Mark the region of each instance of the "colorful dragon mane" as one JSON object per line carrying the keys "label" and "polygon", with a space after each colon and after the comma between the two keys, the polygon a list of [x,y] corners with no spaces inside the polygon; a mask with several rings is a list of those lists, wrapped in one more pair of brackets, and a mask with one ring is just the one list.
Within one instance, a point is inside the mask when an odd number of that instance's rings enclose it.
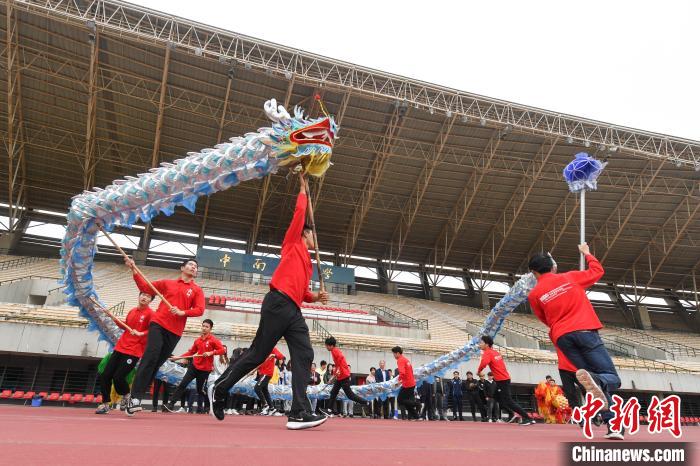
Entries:
{"label": "colorful dragon mane", "polygon": [[[172,215],[177,206],[183,206],[194,214],[197,199],[232,187],[244,181],[262,178],[276,172],[279,167],[301,166],[308,175],[322,176],[329,167],[333,146],[339,129],[331,115],[315,119],[306,119],[301,108],[295,107],[294,118],[272,98],[263,107],[273,125],[206,149],[170,163],[165,162],[143,174],[115,181],[104,189],[95,188],[74,197],[67,218],[67,227],[61,250],[61,271],[68,304],[79,307],[81,315],[89,320],[89,329],[99,331],[101,337],[114,345],[123,332],[100,308],[92,274],[99,225],[109,232],[117,226],[131,228],[138,220],[147,223],[159,214]],[[534,284],[534,277],[527,275],[517,283],[496,306],[486,320],[481,333],[495,335],[506,315],[527,298],[527,294]],[[432,379],[478,352],[476,337],[464,346],[414,370],[419,382]],[[398,390],[399,382],[395,379],[387,382],[354,387],[360,395],[369,399],[385,398]],[[171,383],[178,383],[186,370],[168,360],[159,370],[158,377]],[[291,391],[289,386],[271,385],[270,390],[274,398],[291,399]],[[243,380],[233,387],[232,391],[254,396],[252,380]],[[309,386],[309,397],[327,398],[329,394],[324,386]]]}

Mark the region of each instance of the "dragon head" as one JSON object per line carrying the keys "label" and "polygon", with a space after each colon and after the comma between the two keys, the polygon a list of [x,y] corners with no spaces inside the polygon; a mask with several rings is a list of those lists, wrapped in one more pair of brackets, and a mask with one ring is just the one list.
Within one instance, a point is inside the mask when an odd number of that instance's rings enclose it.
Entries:
{"label": "dragon head", "polygon": [[331,115],[313,119],[305,118],[303,111],[299,106],[294,108],[294,117],[290,116],[284,106],[278,105],[274,98],[265,103],[264,108],[267,115],[273,122],[270,143],[274,155],[278,160],[280,166],[290,166],[301,164],[304,171],[310,175],[318,177],[322,176],[331,164],[330,160],[334,142],[339,128]]}

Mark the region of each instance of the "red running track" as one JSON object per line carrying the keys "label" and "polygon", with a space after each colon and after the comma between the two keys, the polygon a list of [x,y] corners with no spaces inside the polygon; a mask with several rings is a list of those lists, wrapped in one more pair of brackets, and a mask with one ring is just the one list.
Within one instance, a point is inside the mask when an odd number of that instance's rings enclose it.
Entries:
{"label": "red running track", "polygon": [[[318,428],[302,431],[288,431],[285,427],[286,417],[230,416],[220,423],[207,415],[142,412],[132,419],[117,411],[101,416],[95,415],[91,409],[0,405],[0,464],[15,465],[188,465],[265,465],[288,466],[317,464],[348,465],[376,464],[385,465],[457,465],[469,462],[514,465],[559,465],[561,443],[581,441],[584,437],[574,425],[536,425],[525,427],[510,424],[489,424],[469,422],[410,422],[406,421],[332,418]],[[636,441],[675,441],[670,434],[651,436],[643,425],[639,434],[627,438]],[[684,427],[682,442],[699,442],[700,427]],[[700,458],[700,446],[695,443],[695,459]],[[595,430],[603,441],[604,427]]]}

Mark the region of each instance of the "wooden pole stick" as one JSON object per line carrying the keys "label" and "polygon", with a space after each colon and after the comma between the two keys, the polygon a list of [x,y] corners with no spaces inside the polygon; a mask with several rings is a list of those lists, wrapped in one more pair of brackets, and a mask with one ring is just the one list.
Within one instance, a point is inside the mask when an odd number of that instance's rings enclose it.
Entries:
{"label": "wooden pole stick", "polygon": [[[144,279],[153,292],[171,309],[173,307],[165,298],[155,287],[149,279],[142,273],[138,267],[134,263],[134,270],[140,277]],[[99,229],[125,259],[129,259],[129,257],[123,250],[103,228],[99,223],[97,225]]]}
{"label": "wooden pole stick", "polygon": [[130,327],[123,321],[110,312],[106,307],[102,306],[99,302],[94,299],[94,297],[90,297],[89,299],[114,321],[120,325],[130,333],[135,331]]}
{"label": "wooden pole stick", "polygon": [[325,285],[324,278],[322,273],[320,257],[315,222],[312,202],[311,201],[311,194],[308,181],[304,177],[303,173],[300,173],[300,182],[304,183],[307,195],[307,205],[309,221],[312,229],[312,234],[314,243],[314,247],[317,271],[321,292],[325,292]]}

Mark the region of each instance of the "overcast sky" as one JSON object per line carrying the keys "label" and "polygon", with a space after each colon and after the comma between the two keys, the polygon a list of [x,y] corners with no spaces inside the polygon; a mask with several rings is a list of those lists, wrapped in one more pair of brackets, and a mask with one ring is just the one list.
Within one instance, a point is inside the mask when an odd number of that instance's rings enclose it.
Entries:
{"label": "overcast sky", "polygon": [[696,113],[700,107],[700,1],[592,1],[580,2],[552,1],[457,1],[405,2],[366,0],[313,2],[287,1],[228,1],[134,0],[140,5],[262,39],[389,72],[492,97],[635,128],[700,140],[700,120]]}

